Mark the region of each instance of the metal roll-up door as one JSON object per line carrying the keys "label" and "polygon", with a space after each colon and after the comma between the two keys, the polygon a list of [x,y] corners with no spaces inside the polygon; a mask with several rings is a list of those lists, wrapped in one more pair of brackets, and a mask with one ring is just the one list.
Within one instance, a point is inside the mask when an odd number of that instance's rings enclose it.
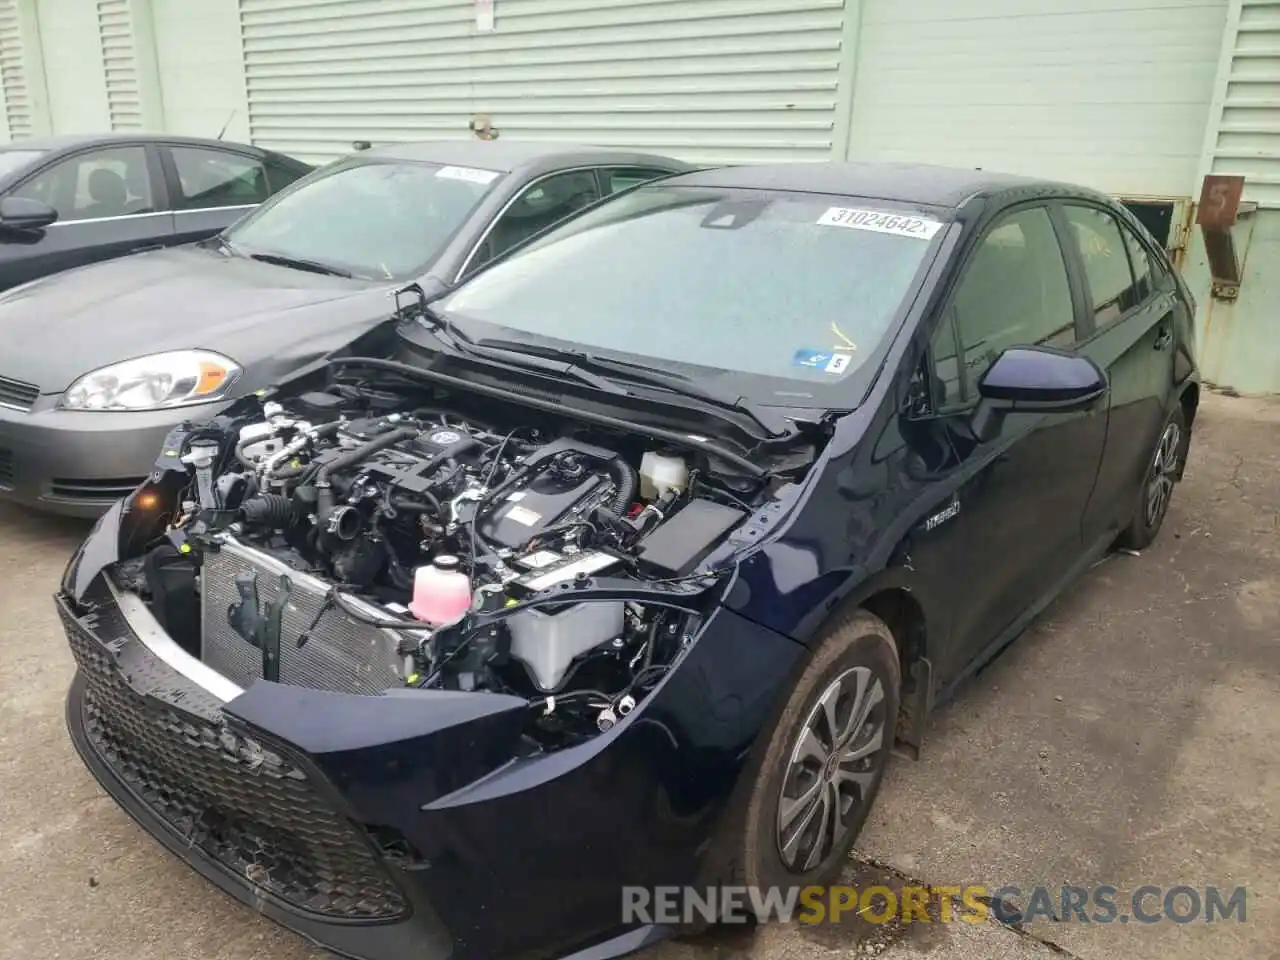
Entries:
{"label": "metal roll-up door", "polygon": [[1194,190],[1229,0],[1078,0],[1072,3],[1028,3],[1024,0],[864,0],[849,152],[855,158],[926,162],[993,169],[1078,182],[1121,195],[1185,197]]}
{"label": "metal roll-up door", "polygon": [[496,30],[478,31],[473,0],[240,0],[251,130],[254,142],[318,161],[346,152],[357,139],[377,143],[469,135],[469,122],[477,115],[488,117],[501,137],[601,144],[668,152],[697,162],[832,158],[839,91],[844,0],[495,0]]}

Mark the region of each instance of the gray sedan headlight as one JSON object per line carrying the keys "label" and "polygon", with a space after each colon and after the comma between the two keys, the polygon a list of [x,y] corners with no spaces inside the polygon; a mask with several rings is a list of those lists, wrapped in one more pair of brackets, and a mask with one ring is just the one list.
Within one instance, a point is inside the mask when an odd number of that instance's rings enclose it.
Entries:
{"label": "gray sedan headlight", "polygon": [[110,365],[79,378],[63,395],[60,404],[64,409],[94,411],[136,411],[155,410],[209,402],[225,398],[242,373],[241,367],[225,356],[205,350],[183,350],[156,354]]}

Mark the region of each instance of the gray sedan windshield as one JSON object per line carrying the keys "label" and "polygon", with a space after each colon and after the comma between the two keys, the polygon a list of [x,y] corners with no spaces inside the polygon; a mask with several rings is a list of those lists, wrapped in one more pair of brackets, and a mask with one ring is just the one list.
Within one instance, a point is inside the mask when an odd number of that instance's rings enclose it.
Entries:
{"label": "gray sedan windshield", "polygon": [[768,379],[756,386],[755,394],[795,392],[806,397],[851,375],[876,353],[941,231],[942,223],[907,209],[884,209],[882,204],[807,195],[783,195],[655,185],[629,193],[565,225],[474,278],[438,305],[456,319],[500,326],[515,332],[643,358],[651,365],[694,375],[712,372]]}
{"label": "gray sedan windshield", "polygon": [[433,259],[502,175],[492,171],[409,162],[363,162],[340,164],[303,181],[227,231],[227,239],[245,252],[321,263],[366,278],[399,279],[418,275]]}

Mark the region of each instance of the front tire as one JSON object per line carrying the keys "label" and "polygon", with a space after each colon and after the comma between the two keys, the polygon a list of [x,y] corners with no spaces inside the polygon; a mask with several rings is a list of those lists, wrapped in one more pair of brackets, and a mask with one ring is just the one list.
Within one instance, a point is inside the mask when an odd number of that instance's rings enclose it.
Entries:
{"label": "front tire", "polygon": [[1138,502],[1132,521],[1116,542],[1119,547],[1132,550],[1143,550],[1154,542],[1165,520],[1175,487],[1180,480],[1189,444],[1189,431],[1184,410],[1179,404],[1167,419],[1157,439],[1139,495]]}
{"label": "front tire", "polygon": [[726,882],[762,887],[829,883],[839,873],[878,793],[893,743],[900,698],[900,666],[895,640],[886,623],[865,610],[855,610],[837,619],[828,629],[795,686],[770,737],[743,811],[729,837],[730,868]]}

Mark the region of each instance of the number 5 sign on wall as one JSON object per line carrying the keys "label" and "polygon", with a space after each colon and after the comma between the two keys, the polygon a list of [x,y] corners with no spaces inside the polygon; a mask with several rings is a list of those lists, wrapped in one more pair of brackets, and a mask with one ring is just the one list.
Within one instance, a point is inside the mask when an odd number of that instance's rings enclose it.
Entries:
{"label": "number 5 sign on wall", "polygon": [[1219,229],[1230,227],[1235,223],[1244,188],[1245,177],[1236,175],[1210,175],[1205,177],[1198,207],[1197,224],[1203,227]]}
{"label": "number 5 sign on wall", "polygon": [[1240,208],[1245,178],[1241,176],[1210,175],[1205,177],[1196,218],[1201,230],[1206,255],[1212,279],[1211,295],[1216,299],[1233,300],[1237,297],[1241,280],[1240,265],[1232,232]]}

